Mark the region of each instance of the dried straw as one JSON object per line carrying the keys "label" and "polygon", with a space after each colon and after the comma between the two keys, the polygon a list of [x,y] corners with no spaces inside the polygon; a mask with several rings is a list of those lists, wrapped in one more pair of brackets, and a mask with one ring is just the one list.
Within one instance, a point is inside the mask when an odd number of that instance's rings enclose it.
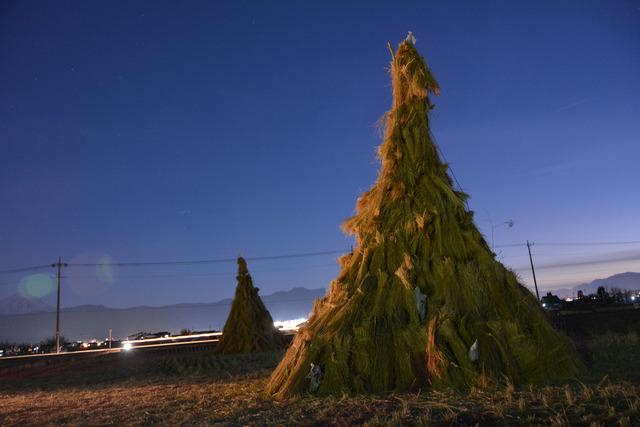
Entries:
{"label": "dried straw", "polygon": [[230,313],[225,324],[222,337],[216,349],[217,353],[250,353],[270,351],[283,348],[285,344],[285,338],[274,326],[272,317],[257,294],[259,289],[254,287],[244,259],[239,256],[238,265],[237,286]]}
{"label": "dried straw", "polygon": [[[454,189],[447,165],[442,162],[430,133],[428,112],[433,108],[429,96],[439,94],[439,86],[425,62],[410,42],[400,43],[391,63],[393,98],[392,110],[386,114],[384,141],[378,150],[382,166],[377,182],[357,200],[355,215],[344,223],[343,229],[356,237],[357,245],[353,251],[340,259],[341,271],[325,297],[317,301],[307,325],[298,333],[284,358],[272,375],[266,388],[267,394],[279,398],[306,393],[310,363],[319,364],[325,373],[317,394],[365,393],[406,390],[421,387],[469,387],[506,378],[513,383],[550,381],[579,375],[582,368],[568,339],[551,327],[535,298],[518,280],[515,274],[499,263],[473,222],[473,213],[465,207],[467,195]],[[417,309],[416,288],[427,297],[427,314],[422,321]],[[468,349],[478,339],[479,357],[477,361],[469,360]]]}

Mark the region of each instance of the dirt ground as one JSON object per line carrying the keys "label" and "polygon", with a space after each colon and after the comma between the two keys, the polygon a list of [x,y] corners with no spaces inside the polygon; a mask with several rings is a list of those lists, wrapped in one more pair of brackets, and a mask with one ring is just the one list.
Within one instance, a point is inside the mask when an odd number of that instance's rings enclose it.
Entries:
{"label": "dirt ground", "polygon": [[75,365],[65,370],[31,372],[23,377],[4,378],[0,384],[0,425],[49,425],[54,424],[89,425],[355,425],[640,425],[640,380],[636,371],[640,346],[637,333],[602,337],[590,343],[591,358],[588,378],[568,384],[515,388],[509,384],[496,385],[483,390],[473,389],[462,392],[423,391],[419,393],[391,394],[373,396],[307,397],[278,402],[265,397],[262,390],[270,372],[281,357],[281,352],[244,356],[200,354],[157,357],[153,359],[113,358],[103,364],[92,361]]}
{"label": "dirt ground", "polygon": [[55,390],[35,390],[1,394],[0,423],[4,425],[42,425],[59,424],[82,425],[147,425],[151,424],[180,425],[381,425],[395,424],[402,425],[524,425],[539,424],[568,425],[600,423],[610,425],[639,425],[640,388],[635,384],[605,382],[595,386],[573,385],[515,390],[510,387],[484,391],[474,390],[464,394],[433,392],[418,394],[396,394],[370,397],[304,398],[278,402],[265,398],[262,392],[269,370],[257,374],[226,379],[210,379],[200,376],[176,379],[128,380],[109,385],[78,388],[72,387]]}

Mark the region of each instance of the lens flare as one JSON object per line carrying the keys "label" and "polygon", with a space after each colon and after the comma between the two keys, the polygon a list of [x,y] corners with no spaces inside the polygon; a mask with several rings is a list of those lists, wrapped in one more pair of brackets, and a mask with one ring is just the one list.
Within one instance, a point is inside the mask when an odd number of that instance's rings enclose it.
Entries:
{"label": "lens flare", "polygon": [[[113,265],[114,261],[112,257],[104,253],[88,252],[76,255],[70,262],[71,272],[65,282],[73,292],[75,294],[81,296],[99,296],[108,292],[117,279],[117,272]],[[74,264],[78,265],[83,264],[92,267],[88,269],[73,268]]]}
{"label": "lens flare", "polygon": [[112,265],[112,259],[109,255],[104,255],[99,259],[98,264],[99,264],[96,268],[96,275],[101,282],[112,283],[114,279],[114,273]]}
{"label": "lens flare", "polygon": [[41,298],[50,294],[53,290],[52,281],[48,275],[42,274],[33,274],[22,279],[19,284],[19,292],[22,296],[32,298]]}

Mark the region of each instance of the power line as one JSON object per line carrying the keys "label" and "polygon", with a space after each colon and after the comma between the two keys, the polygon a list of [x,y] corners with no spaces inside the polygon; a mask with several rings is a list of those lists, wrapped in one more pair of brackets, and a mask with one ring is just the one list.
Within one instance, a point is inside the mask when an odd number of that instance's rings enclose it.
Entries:
{"label": "power line", "polygon": [[[130,275],[115,275],[114,280],[127,279],[161,278],[203,277],[234,276],[236,273],[231,272],[227,273],[218,273],[205,273],[191,274],[187,273],[183,274],[152,274]],[[255,273],[266,273],[288,271],[295,271],[322,268],[337,267],[336,262],[331,264],[325,264],[299,267],[287,268],[252,270],[250,274],[255,275]],[[73,275],[64,275],[60,277],[63,279],[96,279],[97,275]],[[0,283],[0,287],[9,286],[17,286],[19,282],[13,283]],[[47,276],[51,280],[56,278],[55,276]],[[100,265],[111,265],[109,264],[97,264]]]}
{"label": "power line", "polygon": [[[617,252],[609,251],[583,251],[579,252],[575,251],[564,252],[544,251],[534,251],[532,247],[532,254],[537,258],[545,258],[562,259],[595,256],[600,256],[609,253],[626,253],[626,251],[615,251]],[[526,258],[529,256],[525,253],[511,253],[507,254],[504,254],[505,258],[510,260],[513,259]]]}
{"label": "power line", "polygon": [[51,268],[53,264],[48,264],[44,265],[34,266],[13,269],[0,271],[0,274],[10,274],[23,272],[35,270],[38,270],[46,268]]}
{"label": "power line", "polygon": [[[450,163],[447,160],[443,152],[436,141],[435,136],[429,132],[429,135],[437,151],[441,155],[442,159],[447,165],[452,177],[454,181],[457,185],[459,191],[464,192],[463,188],[457,178]],[[469,205],[466,199],[464,202],[466,206],[467,210],[470,210]]]}
{"label": "power line", "polygon": [[[566,246],[604,246],[625,245],[629,245],[640,244],[640,240],[636,240],[634,241],[615,241],[593,242],[535,242],[535,246],[559,246],[557,247]],[[495,247],[517,247],[526,246],[526,243],[511,243],[507,244],[495,245]]]}
{"label": "power line", "polygon": [[[191,277],[200,277],[223,276],[233,276],[237,274],[233,272],[222,273],[218,272],[218,273],[185,274],[170,274],[126,275],[115,275],[114,280],[124,279],[145,278],[168,278]],[[251,270],[250,274],[261,273],[277,272],[288,271],[305,270],[315,268],[320,268],[337,267],[336,262],[331,264],[327,264],[289,268],[272,269],[260,270]],[[96,278],[96,275],[67,275],[60,277],[73,279],[74,278]]]}
{"label": "power line", "polygon": [[[176,265],[174,266],[185,265],[212,264],[231,263],[236,262],[237,258],[222,258],[218,259],[190,260],[176,261],[178,260],[166,261],[134,262],[119,262],[111,263],[107,262],[99,263],[68,263],[68,266],[79,267],[94,267],[107,265],[112,266],[126,267]],[[244,258],[248,261],[259,261],[289,259],[349,253],[352,249],[343,249],[341,250],[334,250],[314,252],[251,257]],[[640,240],[634,240],[630,241],[604,241],[582,242],[535,242],[535,246],[554,246],[558,247],[567,246],[604,246],[627,245],[640,245]],[[47,268],[51,268],[54,264],[45,264],[41,265],[19,268],[0,271],[0,274],[11,274],[39,270]],[[496,248],[522,247],[526,247],[526,243],[508,243],[495,245]]]}
{"label": "power line", "polygon": [[[590,265],[607,264],[624,261],[635,261],[640,260],[640,255],[636,254],[612,257],[579,259],[574,261],[565,261],[540,264],[536,266],[537,269],[542,270],[564,268],[570,268],[580,266]],[[216,273],[154,274],[126,275],[116,275],[113,280],[128,279],[163,278],[198,277],[232,276],[236,273],[230,273],[214,272]],[[252,270],[251,274],[287,271],[304,270],[316,268],[324,268],[335,267],[336,263],[310,266],[273,269]],[[83,279],[96,278],[95,275],[71,275],[60,276],[61,278],[78,279]],[[530,266],[524,265],[512,267],[515,271],[526,271],[530,269]],[[1,283],[0,287],[17,285],[19,283]],[[555,256],[551,254],[546,254],[546,256]],[[52,280],[56,277],[48,276]],[[96,264],[100,266],[106,264]],[[522,255],[528,257],[528,254]]]}
{"label": "power line", "polygon": [[[231,305],[233,301],[233,297],[229,297],[215,302],[195,303],[179,303],[160,306],[149,306],[141,305],[123,308],[103,306],[100,306],[104,308],[91,308],[83,309],[82,306],[74,306],[61,308],[61,312],[67,315],[71,313],[96,313],[110,311],[141,310],[156,310],[169,308],[174,309],[193,309],[194,307],[215,306],[224,306]],[[266,305],[273,305],[282,303],[299,302],[313,302],[319,297],[311,296],[308,298],[301,298],[277,300],[270,300],[268,295],[261,297]],[[44,311],[40,312],[21,314],[19,315],[38,314],[53,314],[55,311]],[[87,304],[86,306],[94,307],[97,305]]]}
{"label": "power line", "polygon": [[[190,260],[178,261],[163,261],[141,262],[126,262],[104,263],[69,263],[68,266],[85,267],[91,267],[107,265],[112,266],[130,267],[143,266],[172,265],[187,265],[210,264],[229,263],[236,262],[238,258],[222,258],[220,259]],[[327,255],[341,254],[350,252],[350,248],[343,250],[336,250],[317,252],[267,256],[253,257],[246,257],[246,261],[258,261],[300,258]]]}
{"label": "power line", "polygon": [[545,246],[601,246],[624,245],[629,245],[640,244],[640,241],[610,241],[608,242],[548,242],[534,243],[538,246],[542,245]]}
{"label": "power line", "polygon": [[[605,258],[597,258],[578,260],[571,262],[570,261],[544,264],[536,266],[538,270],[576,267],[599,264],[609,264],[624,261],[640,261],[640,254],[631,254],[633,255]],[[529,267],[523,266],[514,267],[514,270],[522,270]]]}
{"label": "power line", "polygon": [[[615,268],[610,267],[608,268],[598,268],[580,269],[579,272],[572,271],[558,272],[549,272],[541,271],[543,272],[535,271],[539,276],[545,279],[545,281],[552,280],[557,277],[572,276],[578,276],[584,274],[588,275],[592,273],[618,273],[621,271]],[[515,270],[513,271],[529,274],[530,270],[531,269],[526,268],[519,270]]]}

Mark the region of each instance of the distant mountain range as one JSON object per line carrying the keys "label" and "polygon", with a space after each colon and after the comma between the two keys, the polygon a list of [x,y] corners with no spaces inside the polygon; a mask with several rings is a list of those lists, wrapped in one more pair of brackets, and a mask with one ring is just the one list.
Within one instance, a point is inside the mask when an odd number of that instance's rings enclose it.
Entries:
{"label": "distant mountain range", "polygon": [[[68,339],[102,339],[106,337],[109,329],[113,329],[113,337],[122,338],[140,331],[168,331],[176,334],[182,329],[201,330],[222,329],[231,305],[232,299],[226,299],[209,303],[184,303],[157,307],[141,306],[123,309],[112,308],[99,305],[84,305],[61,309],[61,334]],[[53,336],[55,331],[55,308],[37,299],[30,299],[15,295],[0,300],[0,341],[36,343]],[[314,300],[325,295],[326,289],[308,289],[299,287],[286,291],[276,292],[262,297],[274,320],[288,320],[307,317],[312,308]],[[581,290],[586,294],[595,293],[600,285],[610,290],[615,288],[640,291],[640,273],[626,272],[569,288],[558,289],[551,292],[561,297],[574,296]]]}
{"label": "distant mountain range", "polygon": [[589,283],[586,283],[569,288],[563,288],[550,291],[560,297],[576,297],[578,290],[582,290],[585,295],[591,294],[597,292],[598,287],[602,286],[609,291],[613,289],[628,290],[640,290],[640,273],[634,272],[625,272],[601,279],[597,279]]}
{"label": "distant mountain range", "polygon": [[[64,337],[71,340],[84,339],[102,339],[106,337],[109,329],[113,329],[113,336],[119,339],[140,331],[168,331],[176,334],[182,329],[201,330],[222,329],[230,308],[232,299],[226,299],[215,302],[207,303],[186,303],[156,307],[142,306],[123,309],[112,308],[99,305],[84,305],[61,309],[61,332]],[[55,309],[37,299],[29,299],[16,295],[0,300],[0,342],[35,343],[53,337],[55,330]],[[326,295],[326,289],[309,289],[299,287],[286,291],[281,291],[261,297],[275,321],[306,318],[311,310],[315,299]]]}
{"label": "distant mountain range", "polygon": [[41,300],[33,298],[26,298],[17,294],[15,294],[0,300],[0,315],[28,314],[31,313],[46,312],[54,310],[53,308]]}

